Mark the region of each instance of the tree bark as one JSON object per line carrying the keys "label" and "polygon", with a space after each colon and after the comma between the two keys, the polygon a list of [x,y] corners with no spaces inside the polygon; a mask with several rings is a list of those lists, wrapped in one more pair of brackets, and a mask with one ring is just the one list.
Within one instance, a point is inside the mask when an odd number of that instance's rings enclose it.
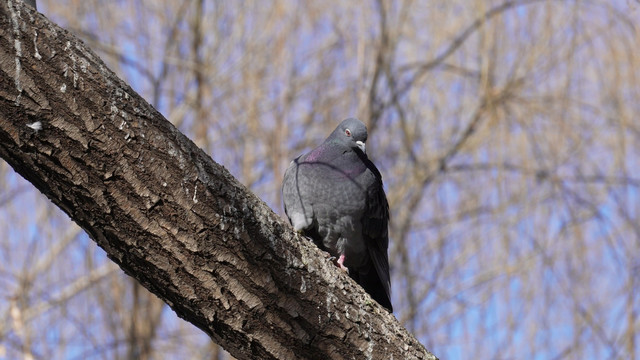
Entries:
{"label": "tree bark", "polygon": [[289,225],[172,125],[104,65],[100,59],[79,40],[19,0],[0,1],[0,156],[81,226],[123,270],[164,301],[182,318],[199,327],[234,356],[243,359],[436,359],[389,314],[328,260],[327,255],[294,232]]}

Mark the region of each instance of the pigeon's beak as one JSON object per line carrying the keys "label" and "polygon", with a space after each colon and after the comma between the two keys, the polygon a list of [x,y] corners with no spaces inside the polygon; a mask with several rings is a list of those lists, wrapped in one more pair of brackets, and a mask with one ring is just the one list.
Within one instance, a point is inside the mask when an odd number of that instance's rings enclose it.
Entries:
{"label": "pigeon's beak", "polygon": [[356,145],[362,150],[362,152],[366,154],[366,147],[364,142],[360,141],[356,141]]}

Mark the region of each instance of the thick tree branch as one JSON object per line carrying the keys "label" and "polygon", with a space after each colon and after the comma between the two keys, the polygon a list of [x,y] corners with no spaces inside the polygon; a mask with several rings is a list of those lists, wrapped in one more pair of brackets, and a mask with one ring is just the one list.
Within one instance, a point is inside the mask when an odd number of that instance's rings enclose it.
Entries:
{"label": "thick tree branch", "polygon": [[389,314],[327,260],[325,254],[299,236],[277,215],[181,133],[107,68],[100,59],[79,40],[18,0],[0,1],[0,156],[80,225],[122,269],[171,306],[179,316],[199,327],[236,357],[242,359],[436,359]]}

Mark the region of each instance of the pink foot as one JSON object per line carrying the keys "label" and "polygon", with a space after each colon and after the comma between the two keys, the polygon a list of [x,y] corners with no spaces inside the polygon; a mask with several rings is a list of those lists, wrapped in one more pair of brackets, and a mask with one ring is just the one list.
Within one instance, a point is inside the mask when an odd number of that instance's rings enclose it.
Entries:
{"label": "pink foot", "polygon": [[339,268],[347,273],[349,273],[348,267],[344,266],[345,255],[343,254],[342,253],[337,261],[337,264]]}

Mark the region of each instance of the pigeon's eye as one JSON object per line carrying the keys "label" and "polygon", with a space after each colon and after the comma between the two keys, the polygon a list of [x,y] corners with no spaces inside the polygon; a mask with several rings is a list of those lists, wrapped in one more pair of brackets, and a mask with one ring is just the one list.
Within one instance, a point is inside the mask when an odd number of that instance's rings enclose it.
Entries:
{"label": "pigeon's eye", "polygon": [[347,130],[346,128],[345,133],[347,137],[351,137],[351,132],[348,128]]}

